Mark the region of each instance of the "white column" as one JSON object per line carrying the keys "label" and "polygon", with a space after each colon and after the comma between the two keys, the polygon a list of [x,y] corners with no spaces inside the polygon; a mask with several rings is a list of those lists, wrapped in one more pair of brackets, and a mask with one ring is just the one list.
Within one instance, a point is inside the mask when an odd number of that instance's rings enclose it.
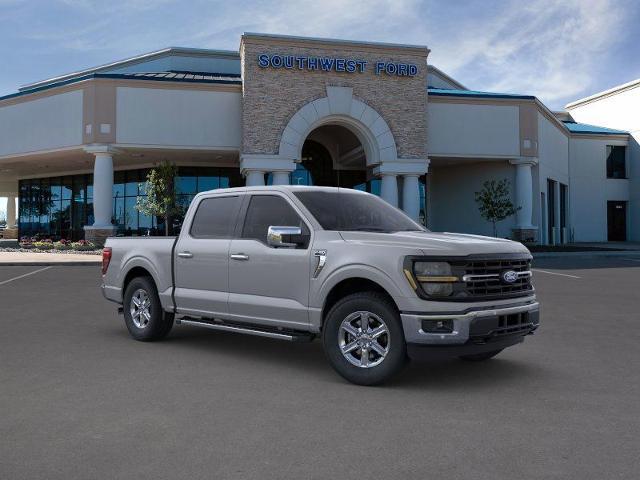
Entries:
{"label": "white column", "polygon": [[386,173],[381,173],[381,198],[383,199],[396,208],[398,205],[398,190],[397,179],[396,174]]}
{"label": "white column", "polygon": [[94,228],[112,228],[113,202],[113,160],[112,153],[106,151],[104,152],[95,152],[93,190]]}
{"label": "white column", "polygon": [[16,207],[15,196],[7,196],[7,216],[6,220],[8,229],[16,228]]}
{"label": "white column", "polygon": [[275,185],[289,185],[290,182],[289,177],[289,172],[287,171],[273,171],[272,174],[273,175],[272,180],[272,184]]}
{"label": "white column", "polygon": [[248,170],[246,173],[246,183],[245,181],[246,186],[261,186],[265,185],[264,177],[265,173],[264,171],[256,170]]}
{"label": "white column", "polygon": [[520,207],[516,214],[516,228],[521,229],[528,229],[535,228],[532,224],[533,202],[533,184],[532,169],[533,161],[522,161],[518,160],[510,162],[516,165],[516,180],[515,185],[516,207]]}
{"label": "white column", "polygon": [[420,207],[419,175],[415,174],[416,175],[403,175],[403,189],[402,193],[403,199],[403,209],[406,214],[417,222],[419,218]]}

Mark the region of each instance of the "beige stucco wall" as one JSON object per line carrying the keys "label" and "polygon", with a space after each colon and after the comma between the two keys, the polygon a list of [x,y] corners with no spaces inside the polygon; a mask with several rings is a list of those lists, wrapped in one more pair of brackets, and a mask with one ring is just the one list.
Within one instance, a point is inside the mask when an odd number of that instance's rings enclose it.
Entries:
{"label": "beige stucco wall", "polygon": [[[292,116],[307,103],[327,96],[326,86],[341,86],[353,88],[353,97],[364,102],[379,113],[388,124],[396,143],[399,158],[426,159],[427,62],[428,49],[394,47],[376,48],[366,45],[347,42],[336,44],[289,39],[285,41],[275,41],[271,38],[243,37],[241,52],[243,79],[242,149],[244,154],[277,154],[283,130]],[[258,55],[262,53],[303,56],[323,56],[336,58],[361,59],[368,62],[366,71],[362,73],[346,73],[278,68],[261,68],[258,64]],[[375,75],[374,68],[376,61],[381,61],[416,64],[419,72],[413,77],[389,76],[385,74]]]}
{"label": "beige stucco wall", "polygon": [[238,150],[240,146],[241,116],[241,95],[239,91],[215,91],[207,90],[118,87],[116,103],[117,107],[117,144],[126,144],[164,146],[176,146]]}
{"label": "beige stucco wall", "polygon": [[76,90],[12,104],[0,106],[0,156],[33,152],[67,147],[82,144],[83,98],[82,90]]}

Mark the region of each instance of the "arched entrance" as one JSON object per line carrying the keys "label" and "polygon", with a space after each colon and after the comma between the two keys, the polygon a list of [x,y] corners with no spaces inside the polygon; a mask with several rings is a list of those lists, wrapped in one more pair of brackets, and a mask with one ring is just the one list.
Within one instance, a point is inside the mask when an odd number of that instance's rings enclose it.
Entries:
{"label": "arched entrance", "polygon": [[365,149],[360,140],[351,130],[344,126],[336,124],[326,124],[312,130],[306,138],[302,146],[300,161],[292,175],[292,184],[323,186],[335,186],[347,188],[353,188],[378,194],[380,193],[379,180],[373,177],[373,167],[367,167],[367,161]]}

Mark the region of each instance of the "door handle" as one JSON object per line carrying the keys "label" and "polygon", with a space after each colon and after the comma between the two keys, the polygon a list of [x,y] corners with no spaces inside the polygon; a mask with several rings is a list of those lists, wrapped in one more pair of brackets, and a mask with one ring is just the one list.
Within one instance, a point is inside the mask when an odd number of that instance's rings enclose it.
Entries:
{"label": "door handle", "polygon": [[176,255],[181,258],[192,258],[193,256],[193,254],[187,251],[183,252],[180,252]]}
{"label": "door handle", "polygon": [[235,254],[231,254],[230,257],[230,258],[234,260],[245,261],[249,260],[249,256],[245,254],[239,253]]}

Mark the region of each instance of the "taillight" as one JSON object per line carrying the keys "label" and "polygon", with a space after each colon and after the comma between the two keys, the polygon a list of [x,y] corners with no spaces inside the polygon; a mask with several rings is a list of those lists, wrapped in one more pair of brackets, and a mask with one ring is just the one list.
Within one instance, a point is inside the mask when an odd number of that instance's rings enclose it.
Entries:
{"label": "taillight", "polygon": [[110,261],[112,256],[112,248],[110,247],[106,247],[103,249],[102,256],[102,275],[105,275],[109,266]]}

